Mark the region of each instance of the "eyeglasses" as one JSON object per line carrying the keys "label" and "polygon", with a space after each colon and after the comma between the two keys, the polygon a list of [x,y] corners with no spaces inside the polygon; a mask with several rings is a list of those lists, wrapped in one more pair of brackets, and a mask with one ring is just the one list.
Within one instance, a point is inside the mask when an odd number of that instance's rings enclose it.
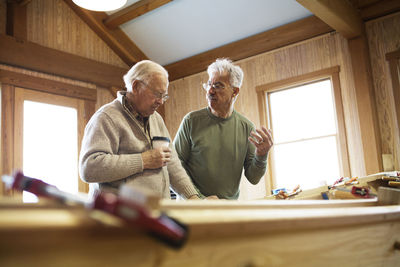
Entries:
{"label": "eyeglasses", "polygon": [[153,95],[155,99],[160,100],[162,100],[164,102],[168,100],[169,96],[168,94],[163,94],[155,91],[151,88],[144,82],[140,80],[137,80],[146,86],[148,88],[149,88]]}
{"label": "eyeglasses", "polygon": [[224,84],[220,82],[217,82],[213,84],[212,85],[211,81],[206,82],[208,83],[203,83],[203,88],[208,91],[209,90],[212,88],[216,91],[220,91],[224,89],[225,87],[225,85]]}
{"label": "eyeglasses", "polygon": [[164,102],[168,100],[169,99],[169,95],[168,94],[164,94],[156,92],[150,89],[154,97],[158,100],[162,100]]}

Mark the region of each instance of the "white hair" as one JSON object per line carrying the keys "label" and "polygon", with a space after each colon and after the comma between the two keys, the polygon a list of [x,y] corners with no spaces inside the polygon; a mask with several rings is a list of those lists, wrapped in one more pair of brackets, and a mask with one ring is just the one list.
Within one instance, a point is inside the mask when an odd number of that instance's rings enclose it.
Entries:
{"label": "white hair", "polygon": [[168,82],[168,73],[164,67],[163,67],[159,64],[149,60],[142,60],[134,65],[123,77],[127,91],[132,91],[132,85],[134,81],[135,80],[139,80],[148,83],[150,79],[153,75],[162,75],[166,77],[166,78]]}
{"label": "white hair", "polygon": [[210,78],[216,72],[220,74],[220,75],[229,74],[229,81],[231,86],[238,88],[240,88],[242,84],[244,75],[242,69],[238,66],[234,65],[230,59],[224,58],[220,58],[215,61],[215,62],[208,66],[207,72]]}

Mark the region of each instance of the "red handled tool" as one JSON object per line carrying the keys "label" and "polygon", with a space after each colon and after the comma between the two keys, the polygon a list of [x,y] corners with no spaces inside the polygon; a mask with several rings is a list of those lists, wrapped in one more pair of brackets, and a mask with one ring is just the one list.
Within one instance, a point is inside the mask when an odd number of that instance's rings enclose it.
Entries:
{"label": "red handled tool", "polygon": [[116,216],[122,219],[129,225],[138,227],[157,239],[162,241],[168,245],[177,248],[182,247],[187,239],[188,231],[188,227],[163,213],[158,217],[151,216],[148,210],[133,201],[121,198],[115,194],[100,192],[96,194],[93,201],[88,200],[87,198],[61,191],[56,187],[46,183],[41,180],[25,176],[20,172],[16,172],[14,176],[3,176],[3,180],[8,187],[17,190],[30,192],[40,197],[44,197],[55,200],[60,201],[64,203],[69,202],[81,204],[90,209],[96,209]]}
{"label": "red handled tool", "polygon": [[350,189],[338,187],[334,189],[341,191],[349,192],[353,195],[357,197],[366,198],[371,198],[376,197],[376,195],[371,193],[369,188],[367,187],[362,187],[352,186],[351,191]]}

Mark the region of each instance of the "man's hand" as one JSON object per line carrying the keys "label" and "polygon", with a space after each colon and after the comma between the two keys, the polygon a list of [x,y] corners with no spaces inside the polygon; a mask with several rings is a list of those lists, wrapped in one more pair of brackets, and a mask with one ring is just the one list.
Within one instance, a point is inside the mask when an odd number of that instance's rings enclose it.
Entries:
{"label": "man's hand", "polygon": [[[197,195],[193,195],[189,197],[188,200],[197,200],[202,199]],[[214,195],[210,195],[212,196],[205,197],[204,200],[208,200],[212,199],[210,200],[215,199],[219,199],[218,196]]]}
{"label": "man's hand", "polygon": [[155,169],[160,168],[167,165],[171,158],[171,151],[169,147],[159,147],[154,149],[146,151],[142,153],[143,168],[146,169]]}
{"label": "man's hand", "polygon": [[257,156],[263,156],[267,154],[270,149],[273,145],[272,135],[270,130],[269,129],[267,130],[263,125],[260,131],[260,129],[256,129],[257,134],[253,132],[249,133],[253,136],[248,138],[251,143],[255,145],[256,149],[255,153],[256,153]]}

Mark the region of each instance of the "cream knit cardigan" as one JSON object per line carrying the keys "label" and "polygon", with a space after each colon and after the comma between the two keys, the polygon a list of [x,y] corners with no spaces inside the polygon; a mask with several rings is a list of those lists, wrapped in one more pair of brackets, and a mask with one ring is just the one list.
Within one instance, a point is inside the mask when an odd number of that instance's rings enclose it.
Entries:
{"label": "cream knit cardigan", "polygon": [[[182,166],[172,143],[169,145],[172,152],[172,157],[167,166],[156,169],[143,169],[143,164],[141,153],[153,148],[149,137],[142,129],[139,125],[139,123],[129,110],[125,107],[125,92],[118,92],[117,98],[112,102],[101,107],[92,117],[86,126],[81,148],[79,163],[79,170],[81,179],[86,182],[91,184],[91,191],[98,186],[101,189],[113,191],[117,193],[119,187],[123,184],[147,189],[151,191],[162,198],[170,198],[169,186],[171,185],[175,192],[186,198],[196,194],[197,193],[190,179]],[[156,112],[149,117],[150,133],[151,137],[156,136],[165,136],[170,138],[168,131],[160,114]]]}

